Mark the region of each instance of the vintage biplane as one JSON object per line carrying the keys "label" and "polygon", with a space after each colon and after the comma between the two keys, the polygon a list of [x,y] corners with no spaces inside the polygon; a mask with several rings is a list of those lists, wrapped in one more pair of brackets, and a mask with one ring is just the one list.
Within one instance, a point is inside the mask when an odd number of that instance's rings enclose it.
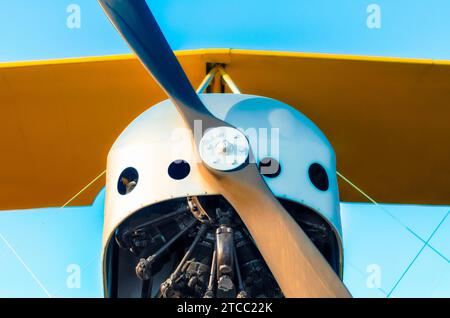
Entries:
{"label": "vintage biplane", "polygon": [[99,0],[102,8],[136,55],[128,55],[0,64],[0,112],[3,124],[0,190],[0,269],[0,297],[227,297],[450,297],[450,157],[448,120],[450,116],[450,61],[230,49],[206,49],[172,52],[145,1]]}

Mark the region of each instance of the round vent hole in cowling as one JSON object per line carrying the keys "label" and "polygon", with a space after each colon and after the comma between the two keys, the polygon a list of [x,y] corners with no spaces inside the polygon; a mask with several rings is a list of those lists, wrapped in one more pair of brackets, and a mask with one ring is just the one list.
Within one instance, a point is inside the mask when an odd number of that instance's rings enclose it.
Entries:
{"label": "round vent hole in cowling", "polygon": [[125,195],[133,191],[137,185],[139,179],[139,175],[136,169],[132,167],[127,167],[129,168],[124,169],[120,175],[118,179],[117,188],[118,192],[122,195]]}
{"label": "round vent hole in cowling", "polygon": [[169,165],[168,169],[168,173],[171,178],[177,180],[181,180],[185,178],[189,175],[190,171],[190,167],[189,163],[183,160],[176,160]]}
{"label": "round vent hole in cowling", "polygon": [[318,189],[322,191],[327,191],[329,187],[329,181],[327,173],[324,167],[321,165],[317,163],[313,163],[309,168],[308,172],[309,176],[310,179],[313,185]]}

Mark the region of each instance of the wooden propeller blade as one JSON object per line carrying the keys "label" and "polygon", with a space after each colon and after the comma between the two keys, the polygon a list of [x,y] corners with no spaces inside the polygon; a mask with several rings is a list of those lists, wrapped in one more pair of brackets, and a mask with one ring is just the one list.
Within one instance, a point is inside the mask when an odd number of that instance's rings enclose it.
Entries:
{"label": "wooden propeller blade", "polygon": [[295,221],[274,196],[260,175],[255,164],[250,164],[241,170],[227,173],[214,173],[207,169],[201,169],[202,176],[224,196],[236,210],[252,236],[258,248],[286,297],[325,297],[344,298],[352,297],[339,278],[319,251]]}

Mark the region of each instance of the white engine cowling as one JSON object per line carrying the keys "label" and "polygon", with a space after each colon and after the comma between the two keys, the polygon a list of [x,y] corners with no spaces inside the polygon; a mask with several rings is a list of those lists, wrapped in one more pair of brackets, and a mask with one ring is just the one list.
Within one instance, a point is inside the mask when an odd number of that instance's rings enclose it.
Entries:
{"label": "white engine cowling", "polygon": [[[257,163],[266,158],[273,158],[280,165],[273,174],[264,178],[271,190],[278,198],[288,200],[307,207],[317,213],[328,222],[335,233],[342,259],[341,230],[335,154],[330,144],[322,132],[305,116],[293,108],[281,102],[268,98],[249,95],[221,94],[202,94],[200,98],[213,115],[237,127],[247,135]],[[171,101],[166,100],[150,108],[133,121],[117,139],[108,155],[107,166],[106,198],[103,243],[103,261],[105,266],[105,256],[108,245],[117,227],[127,218],[144,207],[176,198],[191,196],[216,195],[200,178],[193,150],[193,142],[184,128],[184,124]],[[127,192],[120,189],[120,180],[125,170],[130,168],[133,172],[134,182]],[[183,163],[182,176],[170,176],[169,166]]]}

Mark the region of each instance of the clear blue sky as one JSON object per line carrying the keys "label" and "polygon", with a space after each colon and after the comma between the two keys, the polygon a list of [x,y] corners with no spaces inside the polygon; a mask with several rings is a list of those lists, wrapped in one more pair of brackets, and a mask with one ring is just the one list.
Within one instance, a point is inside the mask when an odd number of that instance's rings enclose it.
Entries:
{"label": "clear blue sky", "polygon": [[[294,51],[340,53],[370,55],[450,59],[450,0],[271,0],[154,0],[148,1],[156,17],[174,49],[186,49],[210,47],[224,47]],[[110,25],[95,0],[0,0],[0,61],[29,60],[125,53],[129,51]],[[69,15],[66,8],[71,4],[78,4],[81,10],[81,28],[68,29],[66,22]],[[377,4],[381,16],[374,25],[374,9],[367,11],[371,4]],[[367,22],[368,17],[372,21],[369,29]]]}

